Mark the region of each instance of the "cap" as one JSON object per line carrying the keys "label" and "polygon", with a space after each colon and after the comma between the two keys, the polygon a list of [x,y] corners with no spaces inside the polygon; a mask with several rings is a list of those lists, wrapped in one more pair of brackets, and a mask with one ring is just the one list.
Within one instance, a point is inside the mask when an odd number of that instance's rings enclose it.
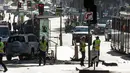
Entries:
{"label": "cap", "polygon": [[99,38],[99,36],[96,36],[96,38]]}

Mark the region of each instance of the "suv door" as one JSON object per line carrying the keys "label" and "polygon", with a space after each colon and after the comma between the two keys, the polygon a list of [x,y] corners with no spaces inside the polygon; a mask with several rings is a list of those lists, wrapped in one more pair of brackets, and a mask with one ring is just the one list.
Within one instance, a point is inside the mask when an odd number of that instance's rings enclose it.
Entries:
{"label": "suv door", "polygon": [[38,49],[38,45],[39,43],[37,37],[34,35],[29,35],[28,38],[28,43],[30,50],[31,48],[31,54],[33,51],[33,54],[36,53],[37,49]]}

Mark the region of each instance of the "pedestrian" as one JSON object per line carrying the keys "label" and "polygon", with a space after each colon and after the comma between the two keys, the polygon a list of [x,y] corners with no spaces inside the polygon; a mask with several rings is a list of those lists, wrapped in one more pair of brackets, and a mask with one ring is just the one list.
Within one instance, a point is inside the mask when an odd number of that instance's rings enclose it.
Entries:
{"label": "pedestrian", "polygon": [[96,58],[97,58],[98,61],[96,61],[96,68],[98,66],[100,53],[100,44],[101,42],[98,35],[95,40],[93,42],[93,49],[95,52],[93,53],[98,53],[96,55],[98,56],[93,57],[91,62],[91,66],[93,66],[93,63]]}
{"label": "pedestrian", "polygon": [[4,53],[4,44],[1,40],[1,37],[0,39],[0,63],[3,67],[4,68],[4,72],[6,72],[8,70],[5,64],[4,64],[2,60]]}
{"label": "pedestrian", "polygon": [[80,51],[82,56],[81,59],[80,65],[83,66],[84,66],[85,53],[86,42],[85,41],[86,38],[83,36],[82,38],[81,36],[80,45]]}
{"label": "pedestrian", "polygon": [[39,47],[40,45],[39,49],[40,47],[39,52],[40,50],[39,57],[39,66],[41,66],[42,59],[43,61],[44,66],[46,63],[46,57],[47,47],[48,45],[46,39],[45,41],[45,36],[43,36],[41,42],[40,40],[40,44]]}
{"label": "pedestrian", "polygon": [[11,23],[9,21],[8,24],[9,30],[11,30]]}

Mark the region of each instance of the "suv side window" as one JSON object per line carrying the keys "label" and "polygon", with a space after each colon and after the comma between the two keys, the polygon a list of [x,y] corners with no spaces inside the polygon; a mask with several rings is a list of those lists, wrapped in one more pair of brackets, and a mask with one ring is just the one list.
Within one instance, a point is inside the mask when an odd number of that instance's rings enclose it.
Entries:
{"label": "suv side window", "polygon": [[32,35],[30,36],[28,36],[28,42],[38,42],[37,37]]}
{"label": "suv side window", "polygon": [[12,36],[14,37],[10,37],[8,40],[9,43],[16,41],[23,42],[25,42],[25,40],[24,36]]}

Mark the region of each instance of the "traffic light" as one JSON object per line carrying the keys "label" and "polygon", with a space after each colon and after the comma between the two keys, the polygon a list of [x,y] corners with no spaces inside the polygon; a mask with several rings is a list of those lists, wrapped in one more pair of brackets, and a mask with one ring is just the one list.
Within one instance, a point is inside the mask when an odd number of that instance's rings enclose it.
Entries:
{"label": "traffic light", "polygon": [[31,7],[32,4],[31,1],[27,1],[27,6],[30,7]]}
{"label": "traffic light", "polygon": [[89,8],[94,5],[94,0],[84,0],[84,6],[85,8]]}
{"label": "traffic light", "polygon": [[44,9],[44,4],[38,4],[39,15],[43,15]]}
{"label": "traffic light", "polygon": [[92,5],[90,9],[89,7],[90,12],[93,12],[93,21],[92,19],[91,24],[96,24],[97,22],[97,7],[98,6],[94,5],[93,6]]}
{"label": "traffic light", "polygon": [[21,2],[18,2],[18,8],[21,8]]}
{"label": "traffic light", "polygon": [[25,0],[21,0],[24,2],[25,2]]}

